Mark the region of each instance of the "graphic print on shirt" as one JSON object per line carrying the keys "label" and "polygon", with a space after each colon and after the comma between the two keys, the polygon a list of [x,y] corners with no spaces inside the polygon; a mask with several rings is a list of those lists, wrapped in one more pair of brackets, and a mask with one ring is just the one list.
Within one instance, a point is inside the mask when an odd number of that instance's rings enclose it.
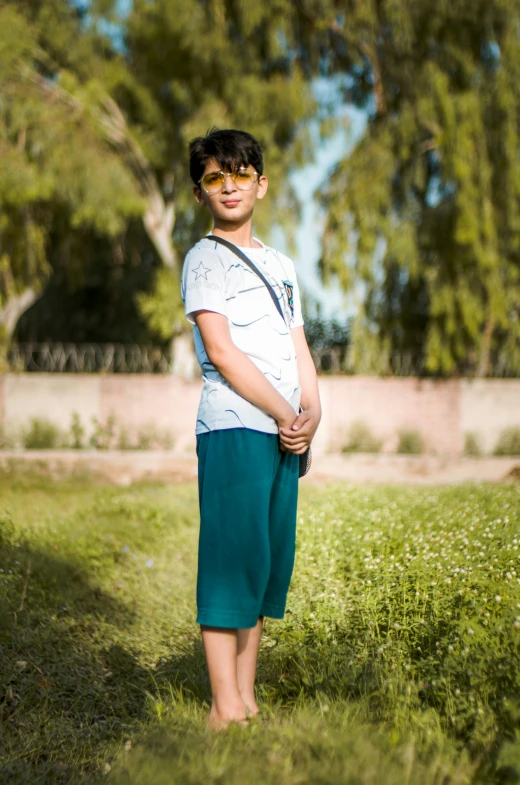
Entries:
{"label": "graphic print on shirt", "polygon": [[185,290],[191,290],[204,288],[207,289],[216,290],[218,286],[213,279],[213,274],[208,278],[208,274],[212,272],[212,267],[205,265],[204,261],[200,260],[197,266],[192,265],[188,279],[185,283]]}
{"label": "graphic print on shirt", "polygon": [[207,279],[207,275],[211,270],[211,268],[205,268],[203,261],[201,261],[198,267],[193,270],[193,271],[195,275],[195,280],[198,280],[198,278],[203,277],[206,281]]}
{"label": "graphic print on shirt", "polygon": [[283,280],[282,282],[285,288],[286,293],[291,314],[291,317],[294,318],[294,285],[291,281]]}
{"label": "graphic print on shirt", "polygon": [[211,363],[192,315],[196,310],[209,310],[227,316],[232,342],[247,355],[264,375],[297,412],[299,408],[300,390],[295,350],[291,335],[291,328],[303,324],[298,286],[293,263],[289,258],[269,247],[242,249],[273,287],[284,315],[282,319],[265,285],[256,273],[229,251],[216,243],[203,239],[188,253],[183,270],[181,289],[187,316],[194,326],[195,351],[203,374],[203,385],[195,432],[241,427],[277,434],[278,428],[274,418],[238,394]]}

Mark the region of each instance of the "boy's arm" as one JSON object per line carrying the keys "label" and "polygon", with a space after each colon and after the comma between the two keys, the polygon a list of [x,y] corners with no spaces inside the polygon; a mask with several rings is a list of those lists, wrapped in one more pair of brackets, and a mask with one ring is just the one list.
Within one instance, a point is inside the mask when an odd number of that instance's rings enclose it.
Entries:
{"label": "boy's arm", "polygon": [[201,334],[205,350],[212,364],[230,385],[242,396],[272,416],[280,426],[290,428],[297,418],[294,410],[285,398],[279,393],[247,355],[233,343],[229,329],[228,318],[223,314],[207,310],[199,310],[191,313]]}
{"label": "boy's arm", "polygon": [[288,427],[282,423],[279,428],[280,442],[286,450],[300,454],[308,448],[320,422],[321,416],[321,406],[316,371],[306,339],[303,326],[292,328],[291,333],[295,347],[301,390],[302,388],[301,403],[302,411],[298,416],[293,425]]}

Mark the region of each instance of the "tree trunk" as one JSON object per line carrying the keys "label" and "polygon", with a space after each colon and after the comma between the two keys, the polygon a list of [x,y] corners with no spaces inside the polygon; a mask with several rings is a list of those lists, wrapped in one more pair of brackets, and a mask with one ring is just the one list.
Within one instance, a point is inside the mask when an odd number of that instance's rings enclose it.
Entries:
{"label": "tree trunk", "polygon": [[165,203],[158,189],[145,194],[147,205],[143,218],[143,222],[145,229],[161,260],[165,265],[171,269],[178,270],[177,256],[172,241],[172,235],[175,214],[173,202]]}
{"label": "tree trunk", "polygon": [[[143,218],[144,227],[162,262],[168,267],[180,273],[178,261],[172,240],[172,234],[174,222],[174,205],[172,201],[166,204],[158,188],[151,189],[146,195],[147,208]],[[191,328],[186,323],[186,331],[173,336],[171,341],[172,363],[171,370],[173,375],[189,380],[198,376],[199,368],[195,355]]]}
{"label": "tree trunk", "polygon": [[22,292],[22,293],[9,297],[6,303],[0,310],[0,325],[2,329],[3,344],[9,344],[19,319],[34,303],[38,298],[39,295],[37,291],[29,287]]}
{"label": "tree trunk", "polygon": [[200,377],[200,369],[195,355],[192,336],[191,332],[184,332],[174,336],[171,342],[172,358],[172,374],[187,380],[191,380]]}
{"label": "tree trunk", "polygon": [[[175,204],[173,199],[166,202],[154,172],[136,140],[132,136],[122,112],[113,99],[106,99],[105,104],[106,114],[101,122],[111,142],[118,148],[139,181],[146,205],[143,221],[144,228],[163,264],[178,273],[180,278],[181,268],[172,240],[172,235],[175,222]],[[195,355],[191,331],[186,324],[186,331],[173,336],[171,342],[172,360],[172,374],[188,380],[198,376],[199,367]]]}
{"label": "tree trunk", "polygon": [[12,337],[19,319],[32,305],[39,298],[39,293],[35,290],[31,288],[27,288],[22,293],[9,297],[4,305],[0,310],[0,371],[9,370],[7,363],[7,351],[10,345]]}

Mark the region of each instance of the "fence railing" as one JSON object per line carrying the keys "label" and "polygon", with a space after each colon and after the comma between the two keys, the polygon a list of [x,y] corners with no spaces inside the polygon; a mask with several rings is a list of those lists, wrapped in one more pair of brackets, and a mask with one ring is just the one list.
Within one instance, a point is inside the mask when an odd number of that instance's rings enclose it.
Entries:
{"label": "fence railing", "polygon": [[[154,373],[163,374],[172,373],[172,353],[156,346],[131,344],[85,343],[32,342],[28,343],[15,343],[10,346],[7,357],[8,368],[15,372],[87,373]],[[386,357],[368,352],[354,359],[348,347],[341,345],[310,345],[311,352],[318,374],[349,374],[412,377],[436,376],[426,371],[423,360],[407,352],[395,352]],[[520,369],[511,368],[507,363],[497,361],[490,366],[488,376],[498,378],[520,378]],[[469,368],[462,376],[471,377],[475,375]]]}
{"label": "fence railing", "polygon": [[402,377],[423,376],[425,372],[423,359],[414,358],[411,353],[394,353],[383,359],[380,355],[372,356],[368,353],[354,361],[347,347],[340,346],[324,347],[315,347],[311,346],[310,350],[318,373],[325,374],[351,374],[386,375]]}

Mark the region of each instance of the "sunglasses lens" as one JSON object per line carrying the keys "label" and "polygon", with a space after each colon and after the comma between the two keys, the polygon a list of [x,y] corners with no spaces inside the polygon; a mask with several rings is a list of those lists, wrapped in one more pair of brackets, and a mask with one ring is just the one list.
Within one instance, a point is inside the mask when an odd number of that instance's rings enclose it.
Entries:
{"label": "sunglasses lens", "polygon": [[247,169],[239,169],[236,174],[235,179],[235,183],[237,187],[242,190],[246,190],[251,189],[253,185],[256,177],[255,173]]}
{"label": "sunglasses lens", "polygon": [[202,184],[207,192],[207,193],[211,194],[216,193],[221,189],[224,183],[224,175],[220,172],[210,172],[205,175],[202,179]]}
{"label": "sunglasses lens", "polygon": [[[211,195],[218,193],[222,188],[224,184],[226,175],[222,172],[210,172],[202,176],[201,183],[207,193]],[[240,168],[232,176],[237,188],[241,190],[248,190],[252,188],[256,180],[256,173],[248,169]]]}

